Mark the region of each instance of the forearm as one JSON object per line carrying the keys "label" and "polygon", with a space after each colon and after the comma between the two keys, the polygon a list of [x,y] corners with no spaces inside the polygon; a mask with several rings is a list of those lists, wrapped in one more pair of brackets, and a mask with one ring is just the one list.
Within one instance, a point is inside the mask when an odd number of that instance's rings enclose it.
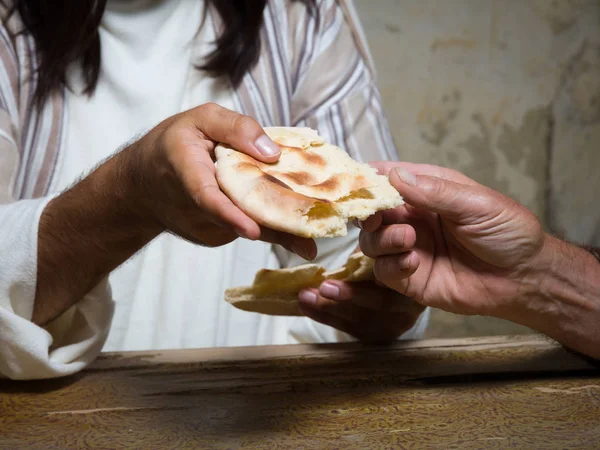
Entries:
{"label": "forearm", "polygon": [[600,358],[600,262],[588,251],[548,235],[541,255],[534,279],[539,281],[535,283],[535,290],[518,300],[521,304],[515,310],[516,314],[508,319],[530,327],[545,334],[572,349],[595,358]]}
{"label": "forearm", "polygon": [[40,219],[38,237],[37,283],[32,322],[42,325],[48,323],[76,303],[108,274],[140,249],[162,231],[158,223],[150,220],[137,199],[140,195],[140,181],[139,172],[143,170],[138,164],[134,152],[126,149],[104,163],[84,179],[51,201],[46,207]]}

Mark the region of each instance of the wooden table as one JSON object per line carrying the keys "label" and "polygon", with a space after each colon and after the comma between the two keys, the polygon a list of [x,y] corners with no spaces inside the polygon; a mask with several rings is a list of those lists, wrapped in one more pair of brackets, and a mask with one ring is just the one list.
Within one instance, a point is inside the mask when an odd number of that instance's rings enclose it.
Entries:
{"label": "wooden table", "polygon": [[88,371],[66,379],[23,382],[0,380],[0,449],[136,448],[141,449],[182,448],[265,448],[311,449],[336,448],[437,448],[441,449],[502,448],[536,449],[555,448],[600,448],[600,373],[589,364],[548,341],[533,336],[408,342],[385,348],[342,345],[266,347],[104,354]]}

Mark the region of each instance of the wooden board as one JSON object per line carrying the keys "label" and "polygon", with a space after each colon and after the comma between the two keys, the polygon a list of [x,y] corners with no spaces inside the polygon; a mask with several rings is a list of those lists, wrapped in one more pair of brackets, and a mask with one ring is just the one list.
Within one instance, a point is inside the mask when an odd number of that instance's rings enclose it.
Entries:
{"label": "wooden board", "polygon": [[554,344],[535,336],[506,338],[443,340],[399,343],[391,347],[366,347],[354,344],[241,348],[105,354],[88,371],[66,379],[28,382],[0,381],[0,449],[104,448],[268,448],[301,449],[345,448],[478,448],[600,448],[600,377],[597,370]]}

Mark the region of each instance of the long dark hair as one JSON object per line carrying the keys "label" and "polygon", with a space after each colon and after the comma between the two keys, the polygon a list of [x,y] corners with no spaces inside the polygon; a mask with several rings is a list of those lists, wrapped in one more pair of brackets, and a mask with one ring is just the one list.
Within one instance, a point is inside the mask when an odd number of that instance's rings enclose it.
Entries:
{"label": "long dark hair", "polygon": [[[85,88],[84,93],[92,94],[96,86],[100,70],[100,41],[98,29],[106,4],[106,0],[8,0],[12,6],[8,15],[17,11],[27,32],[35,39],[39,59],[38,70],[38,81],[33,101],[39,105],[54,91],[67,86],[67,70],[70,64],[77,63],[81,65]],[[239,85],[245,73],[255,65],[260,55],[260,32],[263,22],[263,13],[267,0],[206,0],[206,10],[213,5],[224,21],[224,29],[217,39],[215,48],[197,68],[215,77],[227,76],[235,88]],[[305,4],[311,14],[316,14],[316,0],[295,0]],[[3,5],[7,0],[0,0]]]}

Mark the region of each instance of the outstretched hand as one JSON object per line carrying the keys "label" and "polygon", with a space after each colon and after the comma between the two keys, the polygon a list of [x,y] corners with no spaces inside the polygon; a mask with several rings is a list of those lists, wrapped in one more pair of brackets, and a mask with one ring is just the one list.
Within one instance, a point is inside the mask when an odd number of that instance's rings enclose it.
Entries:
{"label": "outstretched hand", "polygon": [[[534,260],[539,256],[545,240],[541,225],[535,216],[519,203],[488,188],[453,170],[429,165],[402,163],[376,163],[376,167],[383,173],[389,175],[391,182],[405,199],[406,204],[395,209],[378,214],[363,222],[359,245],[364,253],[376,259],[375,275],[380,282],[426,306],[431,306],[455,313],[503,316],[503,309],[511,308],[511,302],[528,289]],[[406,242],[415,244],[407,247]]]}

